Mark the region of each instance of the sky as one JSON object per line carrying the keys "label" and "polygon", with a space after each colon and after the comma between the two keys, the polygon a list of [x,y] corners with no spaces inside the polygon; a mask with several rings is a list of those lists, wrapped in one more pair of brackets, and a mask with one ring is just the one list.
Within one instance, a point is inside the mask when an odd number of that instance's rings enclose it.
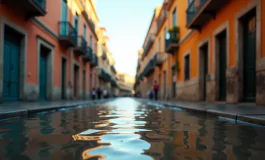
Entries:
{"label": "sky", "polygon": [[98,26],[106,28],[106,34],[109,38],[108,47],[113,56],[115,60],[115,66],[116,70],[122,73],[127,73],[132,76],[135,76],[137,64],[138,50],[141,49],[146,35],[156,6],[162,5],[163,0],[96,0],[96,11],[100,21]]}

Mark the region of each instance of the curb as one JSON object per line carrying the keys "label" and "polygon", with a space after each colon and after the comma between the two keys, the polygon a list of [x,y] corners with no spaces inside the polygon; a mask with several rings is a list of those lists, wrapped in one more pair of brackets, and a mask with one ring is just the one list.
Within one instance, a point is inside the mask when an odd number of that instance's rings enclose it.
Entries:
{"label": "curb", "polygon": [[249,115],[244,115],[232,113],[218,111],[213,109],[207,109],[193,108],[186,107],[185,105],[176,105],[172,103],[168,102],[163,102],[150,100],[142,99],[137,99],[140,101],[154,102],[156,103],[163,104],[163,105],[175,107],[183,109],[188,111],[202,113],[205,115],[211,115],[224,117],[233,119],[237,122],[241,121],[250,123],[260,125],[265,126],[265,119],[264,119],[253,117]]}
{"label": "curb", "polygon": [[41,112],[49,111],[53,110],[57,111],[64,108],[68,108],[68,109],[76,107],[81,105],[83,106],[92,105],[96,105],[100,103],[105,103],[113,99],[107,99],[109,100],[104,100],[90,101],[86,103],[81,103],[66,105],[60,105],[56,106],[56,105],[50,107],[42,108],[27,109],[15,111],[3,113],[0,113],[0,120],[5,119],[12,118],[16,117],[25,116],[36,113]]}

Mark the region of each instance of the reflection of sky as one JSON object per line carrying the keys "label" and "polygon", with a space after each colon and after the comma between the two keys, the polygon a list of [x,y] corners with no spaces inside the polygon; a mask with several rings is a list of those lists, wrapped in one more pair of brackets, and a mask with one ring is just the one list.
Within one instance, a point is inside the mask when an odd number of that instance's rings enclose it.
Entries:
{"label": "reflection of sky", "polygon": [[90,157],[99,156],[108,159],[153,159],[150,157],[142,154],[152,146],[149,143],[141,139],[139,132],[147,132],[152,131],[138,127],[144,127],[147,121],[140,121],[136,120],[136,116],[139,116],[145,113],[140,111],[136,111],[139,105],[139,103],[134,100],[130,99],[120,99],[107,104],[107,110],[99,110],[98,116],[102,118],[109,118],[99,122],[104,123],[106,125],[100,124],[96,125],[106,127],[109,129],[104,131],[99,128],[95,129],[90,129],[79,134],[87,137],[90,136],[95,136],[95,134],[104,134],[100,138],[98,142],[100,144],[105,144],[107,145],[102,145],[98,147],[87,150],[83,152],[83,156]]}

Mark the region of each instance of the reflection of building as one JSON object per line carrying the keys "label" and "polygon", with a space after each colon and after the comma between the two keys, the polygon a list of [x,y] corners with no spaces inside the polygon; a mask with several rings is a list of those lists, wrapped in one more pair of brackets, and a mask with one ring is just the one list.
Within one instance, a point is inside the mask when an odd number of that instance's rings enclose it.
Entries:
{"label": "reflection of building", "polygon": [[142,91],[145,96],[150,81],[156,79],[160,85],[160,97],[165,99],[174,98],[183,100],[206,101],[223,101],[229,103],[235,103],[249,101],[261,104],[265,104],[265,85],[264,81],[265,67],[265,36],[264,32],[265,24],[265,0],[164,0],[163,4],[156,9],[144,42],[143,47],[139,55],[135,88]]}
{"label": "reflection of building", "polygon": [[119,87],[119,95],[131,95],[132,93],[133,87],[134,81],[135,83],[135,79],[134,77],[127,74],[118,73],[117,76],[118,83]]}

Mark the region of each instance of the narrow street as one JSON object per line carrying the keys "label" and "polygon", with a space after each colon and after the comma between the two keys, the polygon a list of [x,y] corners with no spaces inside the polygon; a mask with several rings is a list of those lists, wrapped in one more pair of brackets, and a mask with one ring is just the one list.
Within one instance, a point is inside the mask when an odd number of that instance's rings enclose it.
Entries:
{"label": "narrow street", "polygon": [[36,114],[31,114],[26,117],[13,118],[0,121],[0,159],[17,159],[21,160],[34,159],[62,159],[66,160],[75,159],[116,159],[149,160],[153,159],[158,160],[165,159],[169,160],[178,159],[253,159],[257,160],[261,159],[265,153],[264,138],[265,132],[265,128],[260,126],[241,123],[237,124],[224,118],[209,116],[206,117],[202,114],[186,111],[179,108],[175,108],[153,102],[128,98],[119,98],[92,106],[80,106],[76,108],[62,109],[58,111],[44,112],[40,112]]}

